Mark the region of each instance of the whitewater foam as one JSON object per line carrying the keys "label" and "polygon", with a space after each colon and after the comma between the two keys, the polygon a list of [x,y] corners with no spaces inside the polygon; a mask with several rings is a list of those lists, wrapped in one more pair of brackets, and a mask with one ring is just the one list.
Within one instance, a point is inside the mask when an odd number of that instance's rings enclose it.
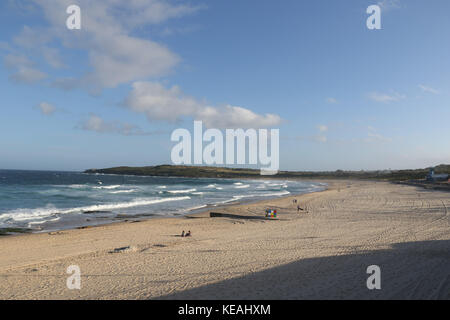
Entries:
{"label": "whitewater foam", "polygon": [[132,193],[138,191],[135,189],[131,189],[127,190],[121,190],[108,192],[111,194],[129,193]]}
{"label": "whitewater foam", "polygon": [[178,194],[189,193],[197,191],[197,189],[193,188],[195,189],[181,190],[172,190],[166,191],[169,193],[174,194]]}
{"label": "whitewater foam", "polygon": [[112,185],[110,186],[95,186],[92,188],[97,189],[107,189],[107,190],[120,188],[122,186],[120,185]]}
{"label": "whitewater foam", "polygon": [[[191,209],[202,208],[206,205],[215,206],[231,202],[284,196],[290,193],[303,193],[317,191],[323,188],[323,184],[306,182],[267,179],[237,180],[196,178],[116,176],[110,175],[101,178],[86,174],[75,173],[47,174],[29,172],[25,180],[22,171],[16,176],[12,172],[2,173],[0,175],[1,186],[0,209],[0,226],[15,227],[46,228],[72,227],[109,222],[123,215],[150,216],[156,215],[171,216],[175,212],[181,215]],[[8,183],[4,184],[1,177],[7,176]],[[47,227],[44,222],[56,221]]]}
{"label": "whitewater foam", "polygon": [[178,197],[151,199],[138,199],[128,202],[111,203],[65,209],[60,209],[48,206],[44,208],[30,209],[20,209],[0,214],[0,219],[4,221],[11,219],[15,221],[25,221],[44,218],[57,215],[70,214],[97,211],[111,211],[117,209],[123,209],[135,207],[144,206],[166,202],[187,200],[191,199],[188,195],[183,197]]}

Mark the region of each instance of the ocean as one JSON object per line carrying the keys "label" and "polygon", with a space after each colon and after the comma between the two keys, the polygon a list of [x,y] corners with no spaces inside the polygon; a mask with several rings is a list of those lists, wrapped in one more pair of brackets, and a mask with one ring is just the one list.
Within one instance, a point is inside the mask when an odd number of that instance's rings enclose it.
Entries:
{"label": "ocean", "polygon": [[230,203],[249,202],[257,200],[318,191],[325,189],[327,184],[321,183],[286,180],[259,179],[255,180],[239,179],[193,178],[106,175],[75,172],[35,171],[0,170],[0,228],[25,228],[35,232],[52,231],[70,228],[103,224],[128,219],[142,219],[154,217],[176,217],[211,207],[211,208]]}

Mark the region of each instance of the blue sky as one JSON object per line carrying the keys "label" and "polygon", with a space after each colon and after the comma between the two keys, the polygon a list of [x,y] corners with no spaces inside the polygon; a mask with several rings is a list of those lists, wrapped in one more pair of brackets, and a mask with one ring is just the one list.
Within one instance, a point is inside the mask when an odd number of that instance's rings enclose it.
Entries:
{"label": "blue sky", "polygon": [[[387,0],[311,1],[307,0],[187,1],[140,0],[122,1],[8,0],[0,3],[0,84],[2,100],[0,106],[0,168],[74,170],[122,165],[150,165],[170,163],[170,151],[174,145],[169,134],[176,128],[192,128],[192,119],[202,120],[210,127],[272,127],[280,129],[280,167],[284,170],[391,169],[424,167],[450,162],[450,50],[448,13],[450,4],[447,0]],[[82,15],[82,30],[67,30],[65,8],[71,4],[79,4]],[[368,30],[366,8],[373,4],[381,5],[382,30]]]}

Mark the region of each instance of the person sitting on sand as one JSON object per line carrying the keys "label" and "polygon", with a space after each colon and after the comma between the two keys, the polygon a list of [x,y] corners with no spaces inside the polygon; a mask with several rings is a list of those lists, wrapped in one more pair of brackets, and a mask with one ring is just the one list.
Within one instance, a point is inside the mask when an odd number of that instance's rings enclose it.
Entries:
{"label": "person sitting on sand", "polygon": [[185,231],[183,229],[181,236],[181,237],[185,237]]}
{"label": "person sitting on sand", "polygon": [[185,237],[187,237],[191,236],[191,231],[189,230],[185,235]]}
{"label": "person sitting on sand", "polygon": [[302,211],[305,209],[302,209],[298,204],[297,206],[297,210],[299,213],[300,209]]}

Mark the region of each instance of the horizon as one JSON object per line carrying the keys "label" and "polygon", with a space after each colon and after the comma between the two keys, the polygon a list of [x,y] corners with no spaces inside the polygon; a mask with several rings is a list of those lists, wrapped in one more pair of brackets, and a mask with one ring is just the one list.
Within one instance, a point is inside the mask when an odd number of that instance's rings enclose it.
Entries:
{"label": "horizon", "polygon": [[[345,170],[341,169],[331,170],[322,170],[324,171],[316,170],[286,170],[280,169],[279,172],[309,172],[313,173],[342,171],[347,172],[364,172],[391,171],[414,170],[423,170],[435,168],[441,166],[449,166],[450,164],[441,163],[433,166],[429,166],[417,168],[397,168],[399,169],[391,168],[368,170],[363,169],[357,170]],[[114,168],[127,167],[134,167],[136,166],[119,165],[114,167],[104,167],[88,168],[80,170],[72,170],[40,169],[34,169],[0,168],[0,171],[23,171],[60,172],[79,173],[83,173],[89,170],[98,170]],[[138,166],[139,167],[155,167],[159,166],[188,167],[196,167],[200,168],[204,167],[213,168],[241,169],[257,170],[257,168],[245,167],[220,166],[210,165],[185,165],[163,164],[156,164],[158,165]]]}
{"label": "horizon", "polygon": [[[279,168],[283,171],[366,171],[422,169],[436,163],[450,163],[450,89],[450,44],[443,39],[450,25],[445,8],[450,9],[449,1],[393,0],[371,0],[339,2],[285,0],[282,4],[269,0],[232,3],[223,0],[198,2],[153,0],[146,2],[120,3],[114,0],[95,3],[86,0],[70,1],[15,0],[1,2],[0,65],[0,81],[3,97],[0,119],[1,148],[0,167],[11,170],[80,171],[121,166],[150,166],[171,162],[171,132],[181,127],[192,131],[194,120],[202,120],[207,128],[277,128],[280,133]],[[66,6],[76,2],[82,10],[80,30],[69,30],[66,26]],[[374,4],[381,6],[381,30],[367,29],[367,7]]]}

